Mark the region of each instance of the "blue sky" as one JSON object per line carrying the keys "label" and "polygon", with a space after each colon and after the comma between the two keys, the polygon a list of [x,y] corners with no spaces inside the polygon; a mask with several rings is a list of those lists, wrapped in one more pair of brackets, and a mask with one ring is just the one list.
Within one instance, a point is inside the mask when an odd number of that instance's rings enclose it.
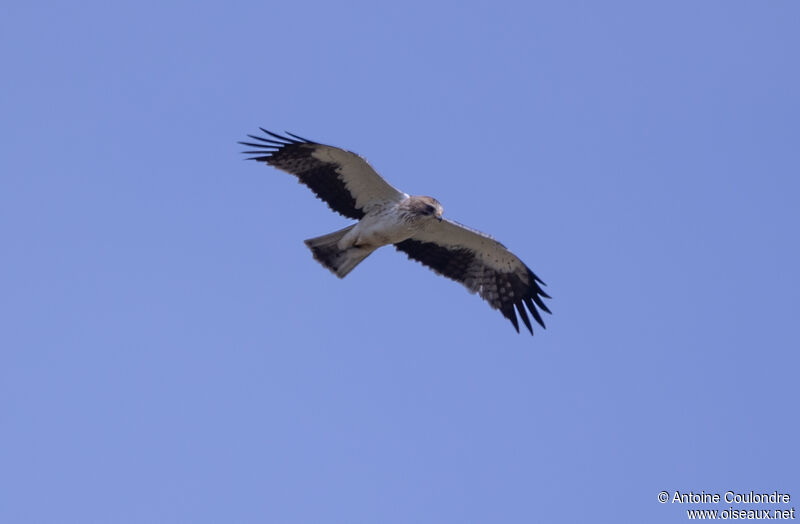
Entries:
{"label": "blue sky", "polygon": [[[658,491],[782,491],[800,498],[798,408],[800,127],[799,8],[795,2],[402,2],[16,3],[0,17],[0,57],[3,67],[0,187],[2,358],[0,369],[0,521],[9,523],[270,522],[288,523],[682,522],[687,505],[658,503]],[[348,225],[288,175],[242,159],[237,142],[260,127],[289,132],[362,153],[393,184],[409,193],[435,195],[449,217],[496,236],[543,278],[552,297],[546,330],[522,336],[481,300],[390,249],[378,251],[341,282],[316,263],[301,241]]]}

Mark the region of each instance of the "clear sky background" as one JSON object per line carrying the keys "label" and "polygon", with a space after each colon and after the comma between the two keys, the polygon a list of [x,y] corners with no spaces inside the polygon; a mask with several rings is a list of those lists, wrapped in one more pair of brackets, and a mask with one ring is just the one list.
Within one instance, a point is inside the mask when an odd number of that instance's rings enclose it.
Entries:
{"label": "clear sky background", "polygon": [[[787,492],[794,500],[768,509],[800,506],[798,401],[800,269],[800,4],[791,1],[617,2],[11,2],[0,17],[2,80],[0,143],[0,523],[377,523],[684,522],[686,508],[732,506],[659,504],[658,491]],[[496,236],[543,278],[552,297],[547,329],[521,335],[480,299],[388,248],[373,255],[341,282],[315,262],[301,241],[348,225],[287,174],[243,159],[237,142],[262,126],[361,152],[394,186],[440,199],[449,217]]]}

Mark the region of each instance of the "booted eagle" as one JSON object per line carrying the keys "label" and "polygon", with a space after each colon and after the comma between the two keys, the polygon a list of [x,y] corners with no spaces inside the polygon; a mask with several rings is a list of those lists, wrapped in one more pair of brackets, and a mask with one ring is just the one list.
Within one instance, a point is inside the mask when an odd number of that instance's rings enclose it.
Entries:
{"label": "booted eagle", "polygon": [[544,284],[523,262],[500,243],[487,235],[442,217],[443,208],[437,200],[428,196],[411,196],[394,188],[377,173],[364,158],[352,152],[308,140],[290,133],[285,137],[260,128],[265,136],[248,135],[254,142],[239,142],[256,150],[243,152],[254,156],[249,159],[265,163],[296,176],[333,210],[358,222],[336,232],[305,240],[315,259],[341,279],[380,246],[390,245],[439,274],[462,284],[472,293],[477,293],[494,309],[498,309],[519,333],[518,313],[528,330],[533,334],[532,325],[525,308],[530,312],[538,324],[545,326],[538,309],[551,313],[541,298],[550,298],[540,287]]}

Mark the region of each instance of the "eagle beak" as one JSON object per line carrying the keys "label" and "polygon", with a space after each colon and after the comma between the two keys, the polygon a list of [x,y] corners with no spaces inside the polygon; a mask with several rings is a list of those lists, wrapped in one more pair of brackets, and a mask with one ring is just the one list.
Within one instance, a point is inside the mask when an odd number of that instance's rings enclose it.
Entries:
{"label": "eagle beak", "polygon": [[441,222],[443,219],[442,215],[437,215],[437,217],[436,217],[439,222]]}

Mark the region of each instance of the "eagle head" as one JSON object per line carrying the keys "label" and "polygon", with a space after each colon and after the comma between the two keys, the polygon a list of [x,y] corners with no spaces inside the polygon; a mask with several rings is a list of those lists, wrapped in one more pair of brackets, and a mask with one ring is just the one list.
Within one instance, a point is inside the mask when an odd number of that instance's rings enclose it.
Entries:
{"label": "eagle head", "polygon": [[442,221],[443,208],[441,204],[434,198],[427,196],[413,196],[408,199],[407,205],[411,213],[420,217],[430,217],[435,218],[439,221]]}

